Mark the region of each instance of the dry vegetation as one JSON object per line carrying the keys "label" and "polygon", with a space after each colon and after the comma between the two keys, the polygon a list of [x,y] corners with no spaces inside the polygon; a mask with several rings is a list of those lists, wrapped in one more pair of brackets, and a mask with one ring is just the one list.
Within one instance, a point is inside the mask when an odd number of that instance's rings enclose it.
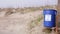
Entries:
{"label": "dry vegetation", "polygon": [[34,28],[35,27],[40,25],[40,22],[43,18],[43,16],[38,16],[38,18],[34,20],[30,20],[32,21],[28,24],[30,28],[28,29],[30,30]]}
{"label": "dry vegetation", "polygon": [[46,9],[56,9],[56,6],[43,6],[39,7],[30,7],[18,8],[0,8],[0,13],[2,11],[6,11],[6,15],[9,14],[7,15],[14,13],[19,12],[23,14],[26,13],[36,11]]}
{"label": "dry vegetation", "polygon": [[[20,15],[17,16],[20,16],[21,14],[23,14],[23,17],[20,18],[20,21],[22,19],[22,24],[23,24],[23,21],[27,20],[26,21],[29,21],[30,20],[30,22],[28,23],[28,26],[29,26],[29,31],[32,31],[32,29],[37,28],[37,26],[40,26],[40,23],[42,23],[41,20],[43,20],[43,15],[42,14],[40,14],[40,11],[42,13],[42,11],[43,9],[51,9],[52,8],[52,9],[55,9],[56,8],[55,6],[54,7],[53,6],[45,6],[43,7],[42,5],[41,7],[28,7],[27,9],[25,6],[24,8],[0,8],[0,12],[3,12],[3,11],[7,13],[5,13],[5,16],[8,16],[15,13],[20,13]],[[32,17],[35,17],[36,16],[36,19],[34,18],[31,21],[29,17],[33,18]],[[17,26],[18,24],[17,25],[15,25],[12,27],[14,31],[14,28],[13,27],[17,28],[15,26]],[[33,16],[30,15],[30,11]],[[24,29],[23,25],[22,26],[23,28],[22,29]],[[27,19],[26,16],[28,16]],[[13,20],[11,20],[13,22]],[[27,15],[27,14],[29,14]],[[34,16],[34,15],[36,15]],[[37,16],[37,15],[39,15]],[[20,24],[19,25],[20,26]],[[39,28],[40,29],[40,27]],[[36,12],[35,11],[36,11]],[[24,15],[25,14],[25,15]],[[34,15],[33,15],[34,14]],[[30,15],[30,16],[29,16]],[[25,18],[26,18],[26,19]],[[29,20],[28,20],[29,19]],[[17,20],[18,21],[18,20]],[[20,22],[19,22],[20,23]],[[24,23],[25,23],[25,22]],[[19,27],[18,27],[19,28]],[[49,32],[49,31],[48,31]],[[30,33],[31,33],[31,32]],[[39,33],[40,34],[40,33]]]}

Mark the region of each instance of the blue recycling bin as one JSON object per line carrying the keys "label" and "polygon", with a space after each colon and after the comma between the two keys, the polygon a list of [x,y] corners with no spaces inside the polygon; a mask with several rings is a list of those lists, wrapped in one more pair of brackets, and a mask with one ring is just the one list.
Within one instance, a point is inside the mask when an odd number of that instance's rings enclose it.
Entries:
{"label": "blue recycling bin", "polygon": [[53,9],[44,9],[43,13],[44,15],[44,27],[51,28],[56,26],[56,17],[57,11]]}

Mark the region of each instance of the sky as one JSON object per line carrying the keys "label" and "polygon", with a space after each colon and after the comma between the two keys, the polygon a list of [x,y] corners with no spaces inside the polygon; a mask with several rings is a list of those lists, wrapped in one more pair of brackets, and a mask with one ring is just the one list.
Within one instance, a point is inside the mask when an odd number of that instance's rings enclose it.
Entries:
{"label": "sky", "polygon": [[58,1],[56,0],[0,0],[0,8],[2,8],[13,7],[17,8],[18,7],[36,7],[48,5],[57,5]]}

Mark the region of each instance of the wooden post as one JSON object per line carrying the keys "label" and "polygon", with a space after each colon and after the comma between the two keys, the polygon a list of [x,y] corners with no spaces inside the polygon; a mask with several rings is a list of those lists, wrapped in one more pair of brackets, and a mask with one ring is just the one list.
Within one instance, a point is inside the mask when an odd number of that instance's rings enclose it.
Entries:
{"label": "wooden post", "polygon": [[56,7],[57,11],[56,22],[56,34],[60,34],[58,32],[59,27],[58,26],[59,15],[60,7],[60,0],[58,0],[58,5]]}
{"label": "wooden post", "polygon": [[58,14],[56,17],[56,34],[58,34]]}

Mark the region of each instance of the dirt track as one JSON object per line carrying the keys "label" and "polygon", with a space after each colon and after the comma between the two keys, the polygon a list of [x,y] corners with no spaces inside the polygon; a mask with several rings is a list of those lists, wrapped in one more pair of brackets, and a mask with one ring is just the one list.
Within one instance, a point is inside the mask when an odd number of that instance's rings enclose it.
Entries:
{"label": "dirt track", "polygon": [[[29,27],[28,22],[29,24],[31,20],[37,19],[38,16],[42,15],[42,11],[36,11],[34,12],[30,12],[25,14],[15,13],[10,15],[6,17],[5,18],[4,13],[3,11],[0,15],[1,16],[0,19],[0,34],[41,34],[39,33],[43,34],[41,30],[42,30],[43,27],[42,24],[40,26],[36,26],[35,29],[34,27],[31,33],[30,32],[28,29]],[[40,22],[43,23],[43,20]],[[34,30],[35,30],[35,31],[34,32]]]}

